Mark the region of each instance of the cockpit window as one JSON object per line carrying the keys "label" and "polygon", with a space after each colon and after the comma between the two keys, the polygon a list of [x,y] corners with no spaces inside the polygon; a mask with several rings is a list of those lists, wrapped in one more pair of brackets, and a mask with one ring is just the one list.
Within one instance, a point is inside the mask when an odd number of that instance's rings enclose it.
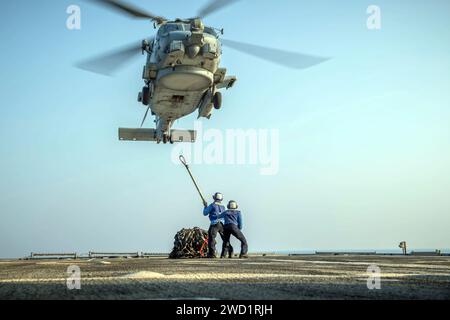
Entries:
{"label": "cockpit window", "polygon": [[165,35],[171,32],[175,31],[184,30],[183,26],[182,24],[171,23],[161,26],[158,32],[159,35]]}
{"label": "cockpit window", "polygon": [[[191,27],[190,24],[180,23],[167,23],[159,28],[158,33],[159,36],[164,36],[171,32],[176,31],[191,31]],[[210,27],[205,26],[204,31],[206,33],[215,36],[213,37],[218,37],[216,30]]]}
{"label": "cockpit window", "polygon": [[209,27],[205,27],[204,32],[214,36],[215,37],[217,37],[218,36],[216,31],[213,28]]}
{"label": "cockpit window", "polygon": [[180,25],[178,24],[168,24],[166,27],[166,32],[170,32],[180,30]]}

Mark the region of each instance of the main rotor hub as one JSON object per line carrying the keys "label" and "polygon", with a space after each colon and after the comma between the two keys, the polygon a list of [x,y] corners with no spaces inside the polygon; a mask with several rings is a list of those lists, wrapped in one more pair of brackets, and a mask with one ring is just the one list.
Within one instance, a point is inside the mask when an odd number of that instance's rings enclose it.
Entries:
{"label": "main rotor hub", "polygon": [[200,18],[196,18],[191,20],[191,30],[195,32],[203,32],[205,27],[203,23]]}

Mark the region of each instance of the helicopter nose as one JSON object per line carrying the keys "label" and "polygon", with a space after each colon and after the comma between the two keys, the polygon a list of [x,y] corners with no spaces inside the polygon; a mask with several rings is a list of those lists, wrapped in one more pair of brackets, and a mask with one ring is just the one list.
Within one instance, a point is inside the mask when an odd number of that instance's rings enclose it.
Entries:
{"label": "helicopter nose", "polygon": [[199,53],[204,44],[205,44],[204,35],[202,32],[191,32],[190,36],[188,37],[186,45],[187,47],[187,53],[188,57],[192,59],[196,57]]}
{"label": "helicopter nose", "polygon": [[188,57],[192,59],[196,57],[199,54],[200,50],[200,46],[198,45],[192,45],[187,48],[187,53]]}

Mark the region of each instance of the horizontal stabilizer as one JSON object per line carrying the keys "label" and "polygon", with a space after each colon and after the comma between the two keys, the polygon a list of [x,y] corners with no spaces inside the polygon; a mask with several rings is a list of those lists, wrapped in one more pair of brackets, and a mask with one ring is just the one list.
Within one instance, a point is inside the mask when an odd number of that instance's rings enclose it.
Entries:
{"label": "horizontal stabilizer", "polygon": [[157,141],[156,134],[156,130],[154,129],[145,129],[141,128],[137,129],[125,128],[119,128],[119,138],[120,140],[129,141]]}
{"label": "horizontal stabilizer", "polygon": [[[145,129],[141,128],[137,129],[129,128],[119,128],[119,140],[126,141],[158,141],[157,135],[157,131],[154,129]],[[190,142],[194,143],[196,140],[196,130],[171,130],[170,142]]]}
{"label": "horizontal stabilizer", "polygon": [[171,141],[174,142],[189,142],[194,143],[196,140],[196,133],[198,133],[194,130],[171,130]]}
{"label": "horizontal stabilizer", "polygon": [[232,87],[237,80],[238,79],[234,76],[226,76],[222,82],[218,84],[217,85],[217,89],[221,89],[225,88],[228,89]]}

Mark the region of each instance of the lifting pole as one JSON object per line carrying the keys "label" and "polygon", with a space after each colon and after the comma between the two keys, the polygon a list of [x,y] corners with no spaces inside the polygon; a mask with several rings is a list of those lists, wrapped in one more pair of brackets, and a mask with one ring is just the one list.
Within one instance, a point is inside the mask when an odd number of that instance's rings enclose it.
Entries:
{"label": "lifting pole", "polygon": [[185,167],[189,174],[200,196],[202,200],[204,207],[206,208],[208,205],[197,183],[194,177],[191,172],[187,163],[186,160],[183,155],[180,155],[179,158],[181,162]]}

